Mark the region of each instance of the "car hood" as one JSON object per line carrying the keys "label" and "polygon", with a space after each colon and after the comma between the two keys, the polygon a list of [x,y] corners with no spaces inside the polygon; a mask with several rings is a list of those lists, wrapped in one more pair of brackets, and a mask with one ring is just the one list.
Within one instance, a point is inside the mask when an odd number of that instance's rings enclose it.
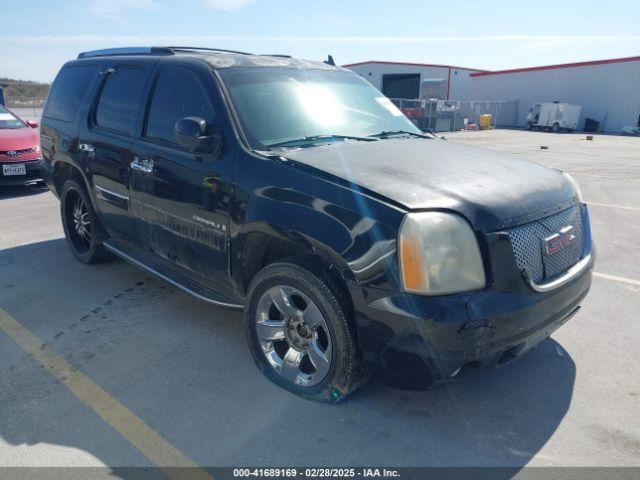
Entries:
{"label": "car hood", "polygon": [[341,178],[385,197],[409,209],[449,209],[462,213],[478,230],[491,230],[523,222],[562,204],[570,203],[576,194],[573,186],[560,171],[523,160],[517,157],[448,141],[436,139],[401,138],[369,142],[349,142],[285,151],[283,157],[310,166]]}
{"label": "car hood", "polygon": [[28,127],[14,129],[0,128],[0,151],[18,150],[30,148],[39,145],[39,135],[35,129]]}

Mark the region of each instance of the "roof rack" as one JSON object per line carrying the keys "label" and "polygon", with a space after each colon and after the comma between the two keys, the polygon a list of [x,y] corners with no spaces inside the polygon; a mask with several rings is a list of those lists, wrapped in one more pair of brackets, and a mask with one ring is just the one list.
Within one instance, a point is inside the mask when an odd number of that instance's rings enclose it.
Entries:
{"label": "roof rack", "polygon": [[200,51],[207,52],[217,52],[238,54],[245,55],[254,55],[254,54],[247,52],[232,50],[216,48],[199,47],[177,46],[170,46],[166,47],[159,47],[164,48],[173,51],[192,51],[196,52]]}
{"label": "roof rack", "polygon": [[172,55],[178,52],[216,52],[237,54],[246,55],[254,55],[247,52],[214,48],[180,46],[164,46],[162,47],[125,47],[105,49],[83,52],[78,55],[78,59],[107,56],[132,55]]}
{"label": "roof rack", "polygon": [[105,49],[83,52],[78,55],[77,59],[91,58],[95,57],[121,55],[173,55],[174,53],[170,48],[164,47],[122,47],[120,48],[115,48]]}

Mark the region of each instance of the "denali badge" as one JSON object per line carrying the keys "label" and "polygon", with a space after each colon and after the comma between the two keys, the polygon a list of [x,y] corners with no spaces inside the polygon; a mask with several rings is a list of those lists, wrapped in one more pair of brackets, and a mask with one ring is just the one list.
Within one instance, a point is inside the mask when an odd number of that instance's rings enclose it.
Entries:
{"label": "denali badge", "polygon": [[561,229],[559,233],[556,233],[550,236],[543,239],[543,244],[544,250],[547,255],[553,254],[561,250],[570,244],[574,241],[576,237],[574,232],[575,230],[573,226],[569,225]]}
{"label": "denali badge", "polygon": [[203,223],[212,227],[217,230],[220,230],[226,232],[227,228],[227,226],[202,217],[198,215],[195,214],[192,216],[193,220],[194,220],[198,222]]}

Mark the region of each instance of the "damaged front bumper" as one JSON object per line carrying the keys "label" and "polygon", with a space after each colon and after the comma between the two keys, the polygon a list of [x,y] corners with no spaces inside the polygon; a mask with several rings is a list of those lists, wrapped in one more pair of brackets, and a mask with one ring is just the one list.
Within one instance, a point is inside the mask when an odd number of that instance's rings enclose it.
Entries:
{"label": "damaged front bumper", "polygon": [[573,316],[590,288],[594,258],[590,250],[586,260],[571,278],[550,291],[538,291],[532,288],[520,274],[508,278],[503,270],[501,281],[482,291],[436,297],[396,293],[368,288],[364,289],[352,286],[351,292],[354,303],[360,344],[370,369],[374,370],[390,381],[411,387],[423,387],[454,380],[473,372],[507,363],[532,349]]}

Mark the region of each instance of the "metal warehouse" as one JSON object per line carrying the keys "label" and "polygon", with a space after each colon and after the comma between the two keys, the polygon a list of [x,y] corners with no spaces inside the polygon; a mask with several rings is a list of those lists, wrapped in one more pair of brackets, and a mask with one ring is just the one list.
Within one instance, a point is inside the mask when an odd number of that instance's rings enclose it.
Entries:
{"label": "metal warehouse", "polygon": [[[597,121],[600,131],[620,133],[625,126],[640,127],[640,56],[633,57],[496,71],[485,71],[455,66],[369,61],[345,66],[368,80],[389,98],[435,98],[456,101],[490,102],[495,101],[517,101],[518,107],[510,122],[515,126],[524,126],[531,104],[543,102],[563,102],[582,106],[578,126],[582,129],[587,118]],[[438,84],[441,88],[430,88]]]}
{"label": "metal warehouse", "polygon": [[[482,70],[448,65],[391,62],[381,61],[367,61],[359,63],[343,65],[365,78],[389,98],[421,98],[456,99],[470,99],[472,95],[472,83],[470,74],[482,72]],[[427,93],[434,96],[425,97]]]}

